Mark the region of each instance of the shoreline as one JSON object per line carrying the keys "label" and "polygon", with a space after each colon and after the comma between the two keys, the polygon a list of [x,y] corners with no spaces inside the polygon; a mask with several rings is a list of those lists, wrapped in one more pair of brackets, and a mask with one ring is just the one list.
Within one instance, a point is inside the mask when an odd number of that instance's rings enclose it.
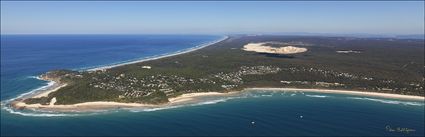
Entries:
{"label": "shoreline", "polygon": [[371,92],[344,90],[317,89],[310,89],[288,88],[247,88],[240,91],[233,91],[224,93],[218,92],[211,92],[191,93],[183,94],[179,96],[170,98],[168,103],[160,104],[153,104],[131,103],[127,103],[104,101],[100,101],[79,103],[70,105],[56,105],[48,104],[50,105],[32,104],[26,104],[22,101],[16,102],[11,107],[18,108],[22,108],[36,110],[60,111],[69,112],[80,112],[95,111],[112,109],[129,108],[153,108],[170,107],[183,104],[197,103],[197,100],[202,97],[217,96],[228,97],[233,95],[237,95],[241,93],[256,90],[286,92],[303,92],[326,93],[335,94],[354,95],[368,97],[379,97],[389,99],[401,99],[407,101],[418,101],[425,102],[425,97],[419,96],[404,95],[384,93]]}
{"label": "shoreline", "polygon": [[311,89],[293,88],[248,88],[243,90],[263,90],[272,91],[276,90],[295,91],[309,92],[322,93],[339,94],[350,95],[354,95],[372,97],[379,97],[391,99],[398,99],[416,101],[425,101],[425,97],[421,96],[406,95],[398,94],[384,93],[374,92],[364,91],[348,90],[344,90],[324,89]]}
{"label": "shoreline", "polygon": [[163,58],[174,56],[183,54],[198,50],[223,41],[229,38],[229,36],[223,36],[223,37],[217,40],[202,44],[199,45],[182,51],[177,51],[172,53],[166,54],[162,54],[156,57],[155,56],[147,57],[133,61],[126,62],[115,64],[108,65],[99,67],[97,67],[90,69],[82,70],[85,71],[90,71],[105,70],[110,69],[116,67],[128,65],[138,63],[143,62],[160,59]]}
{"label": "shoreline", "polygon": [[47,88],[50,88],[48,89],[47,89],[44,91],[39,92],[38,94],[36,93],[32,96],[29,98],[36,98],[47,97],[48,95],[49,94],[58,90],[63,87],[67,86],[67,84],[54,83],[54,84]]}
{"label": "shoreline", "polygon": [[196,100],[196,99],[200,97],[215,96],[228,96],[238,92],[219,93],[221,92],[203,92],[201,93],[193,93],[183,94],[179,96],[173,98],[169,98],[169,102],[162,104],[154,104],[132,103],[127,103],[107,101],[101,101],[87,102],[68,105],[55,105],[51,104],[47,105],[35,104],[27,104],[21,101],[12,102],[12,107],[16,109],[26,109],[39,110],[56,111],[73,112],[77,112],[94,111],[111,109],[128,108],[157,108],[177,105],[186,104]]}

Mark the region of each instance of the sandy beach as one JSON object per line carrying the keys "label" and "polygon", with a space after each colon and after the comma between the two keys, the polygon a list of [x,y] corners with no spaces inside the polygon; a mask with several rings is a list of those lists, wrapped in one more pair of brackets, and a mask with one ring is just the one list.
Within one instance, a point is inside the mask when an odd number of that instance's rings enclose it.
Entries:
{"label": "sandy beach", "polygon": [[33,95],[32,98],[36,98],[47,97],[48,95],[49,94],[56,91],[61,88],[66,86],[68,84],[62,84],[57,83],[53,84],[50,88],[49,86],[50,89],[43,91],[38,94],[37,93],[34,97]]}
{"label": "sandy beach", "polygon": [[391,99],[398,99],[414,101],[425,101],[425,97],[418,96],[404,95],[383,93],[369,92],[358,91],[342,90],[337,90],[315,89],[308,89],[286,88],[248,88],[241,91],[235,91],[226,93],[212,92],[196,93],[192,93],[184,94],[173,98],[169,98],[169,103],[159,104],[151,104],[131,103],[109,102],[105,101],[89,102],[75,104],[69,105],[57,105],[51,104],[47,105],[35,104],[26,104],[23,102],[17,102],[13,105],[16,108],[37,109],[44,110],[71,111],[88,111],[108,109],[123,108],[158,108],[177,105],[182,104],[189,104],[197,101],[202,97],[214,96],[218,96],[225,97],[233,95],[238,95],[239,93],[248,92],[253,90],[270,91],[295,92],[310,92],[323,93],[338,94],[355,95],[369,97],[379,97]]}
{"label": "sandy beach", "polygon": [[171,98],[170,98],[168,103],[162,104],[153,104],[131,103],[111,102],[105,101],[87,102],[69,105],[59,105],[51,104],[55,102],[56,102],[56,98],[53,99],[55,100],[48,105],[36,104],[27,104],[21,101],[16,102],[12,103],[15,108],[36,109],[47,110],[70,111],[88,111],[105,109],[122,108],[156,108],[169,106],[181,104],[188,103],[192,101],[196,101],[196,99],[200,97],[213,96],[227,96],[231,95],[236,92],[223,93],[215,92],[206,92],[202,93],[190,93],[181,95],[177,97]]}

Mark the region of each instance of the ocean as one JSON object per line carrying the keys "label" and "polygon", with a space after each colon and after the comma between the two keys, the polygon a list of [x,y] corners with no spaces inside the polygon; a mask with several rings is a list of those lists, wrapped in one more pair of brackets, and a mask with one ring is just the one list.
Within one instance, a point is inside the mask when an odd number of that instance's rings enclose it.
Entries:
{"label": "ocean", "polygon": [[[177,136],[192,135],[274,136],[279,135],[303,136],[316,135],[339,136],[352,135],[361,136],[366,135],[381,136],[385,135],[394,136],[424,136],[424,102],[338,94],[304,92],[272,91],[253,90],[244,92],[234,96],[205,97],[194,103],[164,108],[144,109],[124,109],[85,113],[42,113],[23,111],[12,111],[7,106],[3,105],[1,111],[1,136],[12,136],[31,135],[35,136],[62,135],[70,136],[85,135],[105,136],[110,135],[136,136],[149,135]],[[49,84],[34,77],[53,69],[61,69],[84,70],[172,54],[193,49],[203,44],[222,38],[222,36],[204,35],[1,35],[1,96],[2,104],[6,101]]]}

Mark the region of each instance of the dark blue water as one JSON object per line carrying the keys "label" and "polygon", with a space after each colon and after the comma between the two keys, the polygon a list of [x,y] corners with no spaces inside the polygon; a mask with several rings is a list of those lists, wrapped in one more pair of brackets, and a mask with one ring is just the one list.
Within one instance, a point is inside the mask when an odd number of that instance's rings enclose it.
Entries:
{"label": "dark blue water", "polygon": [[[52,115],[25,113],[30,115],[25,116],[20,114],[11,113],[3,106],[1,112],[1,135],[34,135],[38,136],[53,135],[175,135],[249,135],[253,136],[282,135],[295,135],[299,136],[316,135],[354,135],[358,136],[365,135],[382,136],[380,135],[406,136],[413,135],[424,136],[424,102],[419,102],[334,94],[312,93],[299,93],[276,91],[248,91],[232,97],[218,97],[201,99],[198,103],[172,108],[162,109],[118,110],[105,112]],[[74,35],[48,36],[2,36],[1,47],[1,89],[2,101],[14,97],[46,84],[31,77],[40,74],[52,69],[66,68],[71,69],[82,69],[135,59],[143,57],[173,52],[193,47],[200,44],[218,39],[218,36],[192,36],[158,35],[154,36],[140,35]],[[405,132],[389,131],[388,128],[397,129],[398,127],[416,130],[409,133]]]}

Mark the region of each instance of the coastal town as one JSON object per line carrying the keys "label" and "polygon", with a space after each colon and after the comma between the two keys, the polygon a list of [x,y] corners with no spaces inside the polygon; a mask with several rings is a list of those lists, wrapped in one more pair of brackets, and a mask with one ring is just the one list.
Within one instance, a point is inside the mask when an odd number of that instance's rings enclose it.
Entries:
{"label": "coastal town", "polygon": [[[403,88],[391,86],[397,82],[394,80],[380,80],[372,77],[360,76],[348,73],[312,68],[299,68],[293,67],[287,68],[283,68],[272,66],[242,66],[238,71],[226,73],[224,71],[201,78],[193,78],[174,75],[167,75],[161,74],[151,75],[139,78],[131,75],[122,73],[117,75],[111,75],[107,73],[108,71],[102,70],[86,72],[74,72],[72,73],[60,71],[47,73],[44,78],[59,81],[62,79],[66,81],[73,80],[83,80],[86,76],[90,79],[88,83],[89,87],[112,92],[118,94],[117,98],[121,100],[134,100],[139,103],[146,102],[143,99],[153,95],[164,94],[164,98],[174,97],[186,93],[209,92],[215,91],[224,92],[235,90],[240,90],[249,86],[244,85],[244,77],[250,75],[259,75],[276,74],[282,71],[296,75],[300,73],[312,75],[319,75],[333,79],[339,79],[341,83],[329,81],[310,81],[288,80],[279,80],[280,84],[275,87],[310,87],[328,89],[348,89],[353,88],[349,81],[366,81],[376,83],[386,83],[385,86],[379,84],[375,86],[360,87],[361,90],[369,91],[406,92],[414,90],[419,91],[423,90],[423,83],[403,83]],[[48,102],[44,102],[46,105]]]}

